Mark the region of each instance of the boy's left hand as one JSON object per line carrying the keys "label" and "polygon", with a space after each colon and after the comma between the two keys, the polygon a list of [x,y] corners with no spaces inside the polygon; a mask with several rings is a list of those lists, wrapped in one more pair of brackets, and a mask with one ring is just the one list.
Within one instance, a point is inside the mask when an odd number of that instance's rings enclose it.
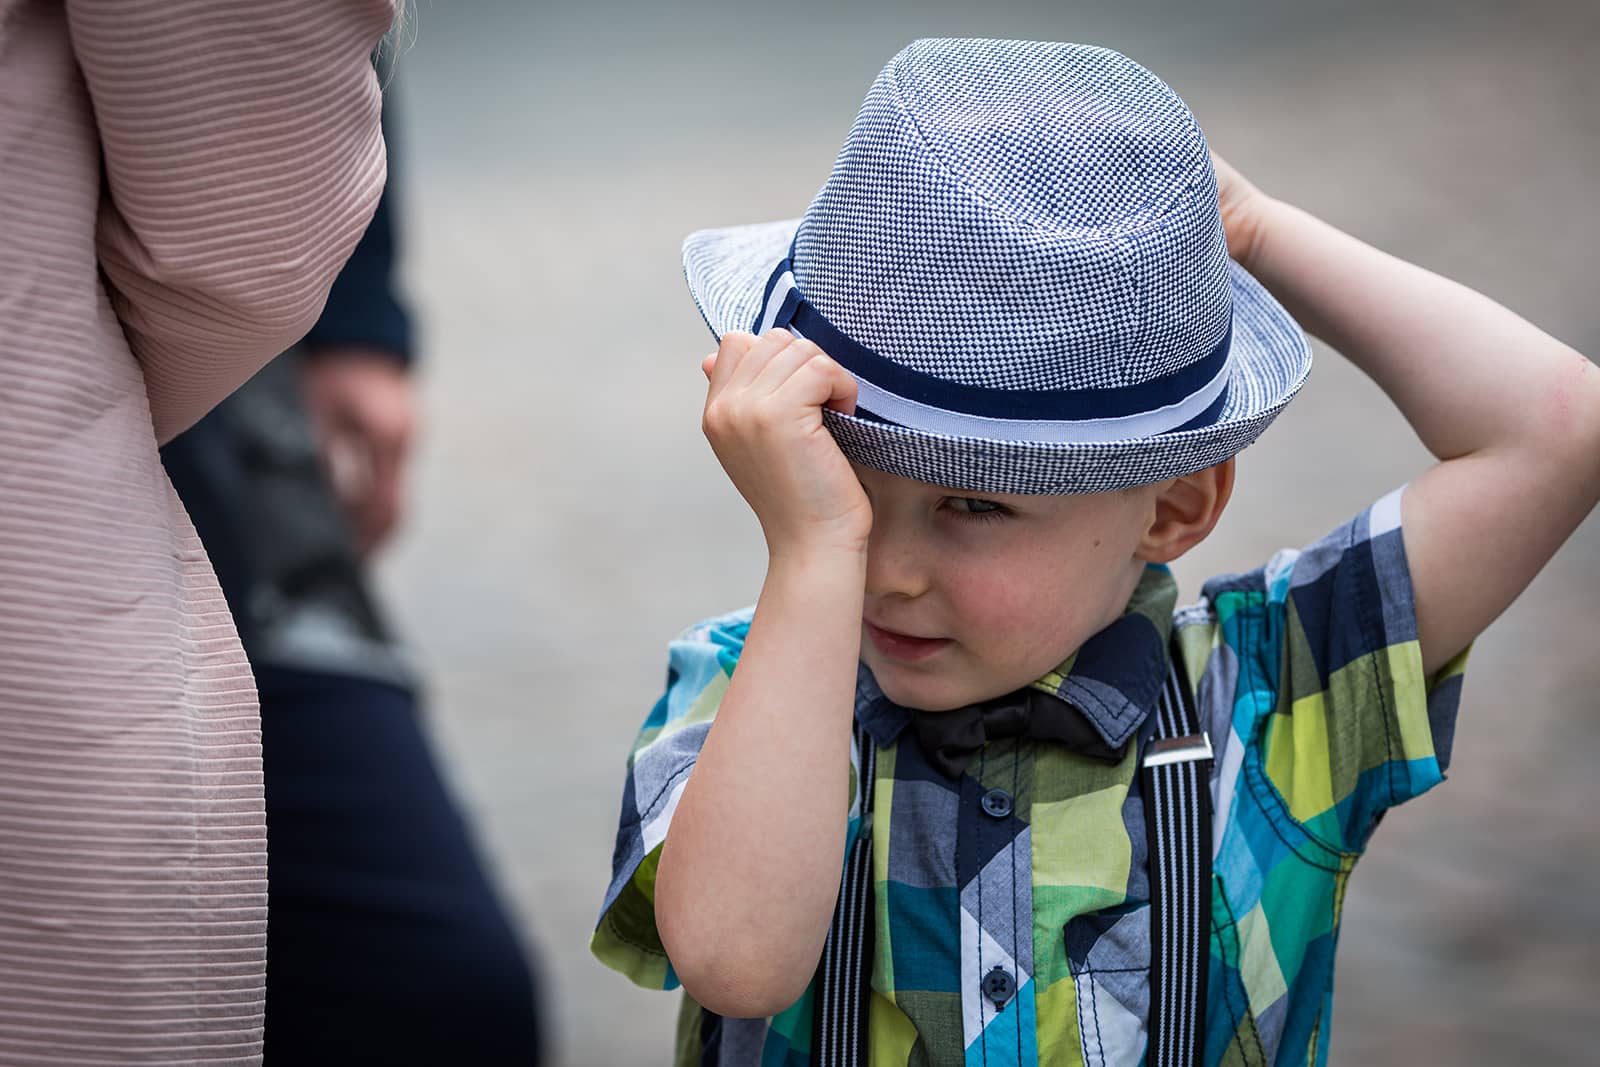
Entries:
{"label": "boy's left hand", "polygon": [[1217,182],[1219,204],[1229,255],[1249,271],[1255,261],[1265,228],[1264,219],[1271,199],[1216,153],[1212,151],[1211,158]]}

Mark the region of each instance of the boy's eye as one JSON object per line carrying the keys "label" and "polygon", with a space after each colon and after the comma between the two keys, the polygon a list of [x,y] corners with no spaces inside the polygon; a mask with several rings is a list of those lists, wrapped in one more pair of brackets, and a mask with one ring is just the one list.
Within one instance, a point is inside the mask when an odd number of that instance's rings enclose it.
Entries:
{"label": "boy's eye", "polygon": [[946,507],[964,518],[968,517],[980,519],[998,519],[1011,513],[1004,505],[994,501],[977,498],[964,498],[955,497],[946,499]]}

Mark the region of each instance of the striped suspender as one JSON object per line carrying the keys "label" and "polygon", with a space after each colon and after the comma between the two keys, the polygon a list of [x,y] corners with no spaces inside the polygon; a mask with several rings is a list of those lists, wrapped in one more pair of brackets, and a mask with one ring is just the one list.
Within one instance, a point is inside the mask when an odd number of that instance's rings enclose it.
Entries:
{"label": "striped suspender", "polygon": [[1176,642],[1172,644],[1169,672],[1157,710],[1156,732],[1145,749],[1140,773],[1145,806],[1151,890],[1151,954],[1148,1064],[1152,1067],[1190,1067],[1202,1063],[1209,955],[1212,870],[1211,800],[1209,782],[1213,753],[1209,739],[1201,727]]}
{"label": "striped suspender", "polygon": [[[1145,803],[1150,871],[1152,936],[1148,1067],[1194,1067],[1202,1062],[1209,954],[1209,918],[1211,911],[1211,804],[1209,782],[1213,751],[1201,726],[1175,642],[1168,675],[1157,710],[1156,730],[1143,755],[1140,773]],[[858,783],[862,828],[846,861],[839,899],[818,969],[815,988],[812,1063],[818,1067],[859,1067],[867,1062],[867,1012],[873,952],[871,830],[876,744],[858,725],[856,740],[860,751]]]}
{"label": "striped suspender", "polygon": [[867,1064],[866,1002],[870,994],[873,937],[871,823],[875,771],[876,743],[859,725],[855,731],[859,754],[858,794],[861,815],[860,830],[846,862],[839,899],[820,962],[815,985],[812,1062],[819,1067],[856,1067]]}

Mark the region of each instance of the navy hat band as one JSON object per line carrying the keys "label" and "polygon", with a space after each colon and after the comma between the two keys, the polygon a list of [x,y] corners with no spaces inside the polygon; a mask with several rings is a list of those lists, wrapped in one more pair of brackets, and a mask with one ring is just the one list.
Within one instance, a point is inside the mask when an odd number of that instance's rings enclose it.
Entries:
{"label": "navy hat band", "polygon": [[1223,410],[1231,373],[1232,322],[1209,354],[1168,375],[1126,386],[1061,390],[997,389],[951,381],[895,363],[846,336],[806,299],[795,284],[790,259],[783,259],[768,278],[761,314],[754,326],[757,334],[780,327],[815,343],[857,379],[859,407],[880,418],[907,427],[951,436],[1059,444],[1086,444],[1142,438],[1208,424]]}

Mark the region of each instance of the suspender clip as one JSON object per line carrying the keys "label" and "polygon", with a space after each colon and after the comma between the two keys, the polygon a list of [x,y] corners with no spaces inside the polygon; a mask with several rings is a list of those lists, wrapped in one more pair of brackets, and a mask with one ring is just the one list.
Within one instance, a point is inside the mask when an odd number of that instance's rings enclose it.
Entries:
{"label": "suspender clip", "polygon": [[1214,758],[1214,753],[1208,734],[1203,732],[1172,738],[1155,738],[1147,747],[1142,764],[1143,768],[1152,768],[1177,763],[1210,760]]}

